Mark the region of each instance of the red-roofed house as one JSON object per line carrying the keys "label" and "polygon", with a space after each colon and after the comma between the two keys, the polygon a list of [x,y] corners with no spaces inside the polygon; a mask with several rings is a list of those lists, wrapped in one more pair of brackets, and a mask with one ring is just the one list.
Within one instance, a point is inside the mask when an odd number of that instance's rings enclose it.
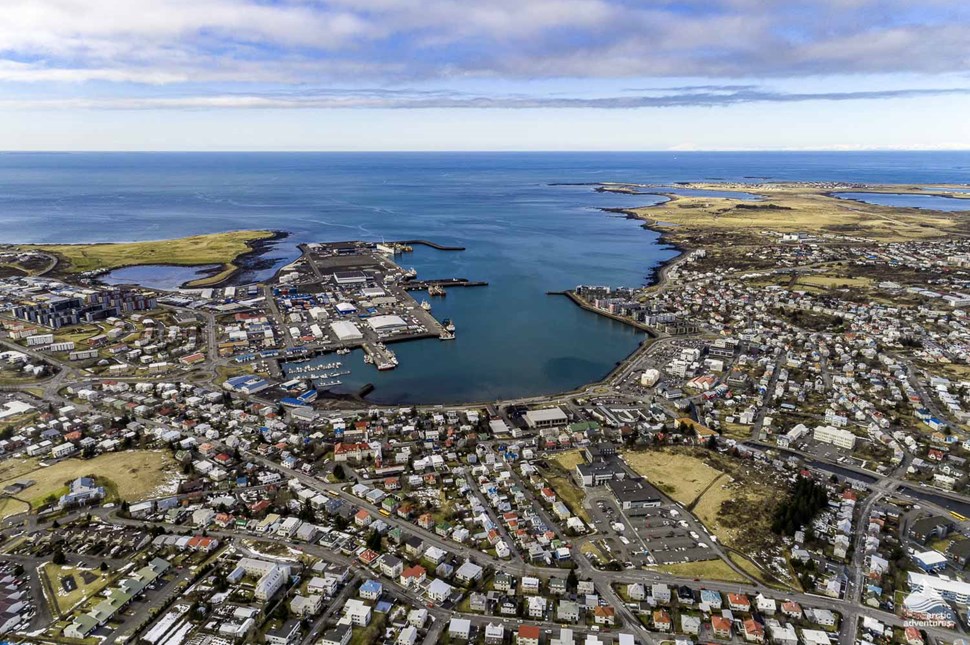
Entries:
{"label": "red-roofed house", "polygon": [[743,622],[744,638],[746,642],[755,642],[760,643],[764,642],[764,630],[763,626],[752,618],[751,617]]}
{"label": "red-roofed house", "polygon": [[728,605],[731,610],[738,612],[750,612],[750,600],[746,595],[742,594],[728,593]]}
{"label": "red-roofed house", "polygon": [[539,645],[541,635],[541,631],[539,627],[534,625],[520,625],[517,634],[517,645]]}
{"label": "red-roofed house", "polygon": [[607,625],[613,625],[615,622],[615,608],[611,606],[597,606],[594,610],[594,620],[596,624]]}
{"label": "red-roofed house", "polygon": [[426,569],[420,565],[414,565],[403,570],[400,576],[400,584],[405,587],[410,588],[416,588],[426,580]]}
{"label": "red-roofed house", "polygon": [[732,621],[725,617],[716,615],[711,617],[711,625],[715,639],[716,638],[727,640],[731,639],[732,629]]}

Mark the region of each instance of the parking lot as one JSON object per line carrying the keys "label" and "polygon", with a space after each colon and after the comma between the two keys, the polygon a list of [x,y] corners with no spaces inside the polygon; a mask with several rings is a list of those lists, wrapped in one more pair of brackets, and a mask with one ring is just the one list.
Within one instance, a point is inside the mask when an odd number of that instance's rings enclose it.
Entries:
{"label": "parking lot", "polygon": [[612,497],[604,491],[595,491],[591,506],[591,515],[598,531],[603,537],[598,542],[607,551],[606,555],[617,560],[626,566],[639,567],[652,564],[669,564],[709,560],[718,558],[707,535],[688,522],[689,516],[671,504],[641,510],[634,517],[622,512]]}

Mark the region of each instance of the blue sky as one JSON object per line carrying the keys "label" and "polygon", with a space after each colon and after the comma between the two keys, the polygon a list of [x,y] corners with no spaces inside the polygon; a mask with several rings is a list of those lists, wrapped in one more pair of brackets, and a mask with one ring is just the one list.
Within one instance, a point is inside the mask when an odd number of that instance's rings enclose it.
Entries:
{"label": "blue sky", "polygon": [[31,0],[4,7],[0,30],[0,149],[89,150],[496,150],[877,149],[970,149],[970,3],[957,0],[685,0]]}

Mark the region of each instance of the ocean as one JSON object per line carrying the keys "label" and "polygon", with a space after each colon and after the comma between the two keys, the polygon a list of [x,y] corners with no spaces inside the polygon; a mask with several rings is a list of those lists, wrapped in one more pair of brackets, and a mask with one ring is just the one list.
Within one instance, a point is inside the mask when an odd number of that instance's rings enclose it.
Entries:
{"label": "ocean", "polygon": [[[463,252],[446,252],[420,247],[398,259],[402,265],[416,267],[420,278],[462,277],[490,282],[488,287],[450,290],[446,298],[432,300],[435,316],[454,320],[458,337],[453,341],[425,340],[394,345],[401,364],[395,371],[380,373],[351,356],[352,374],[344,379],[349,389],[373,382],[372,400],[383,403],[444,403],[537,395],[567,390],[603,376],[645,338],[624,325],[581,310],[562,297],[545,294],[585,284],[638,286],[650,279],[655,268],[676,255],[655,233],[602,208],[646,205],[663,200],[659,196],[598,193],[588,183],[607,181],[636,182],[802,180],[883,183],[970,183],[970,153],[877,153],[0,153],[0,219],[4,242],[84,242],[158,239],[244,228],[281,229],[292,234],[268,252],[276,267],[296,257],[295,244],[306,241],[425,239],[468,248]],[[176,282],[188,277],[184,271],[131,270],[138,276]],[[270,269],[244,278],[264,278]]]}

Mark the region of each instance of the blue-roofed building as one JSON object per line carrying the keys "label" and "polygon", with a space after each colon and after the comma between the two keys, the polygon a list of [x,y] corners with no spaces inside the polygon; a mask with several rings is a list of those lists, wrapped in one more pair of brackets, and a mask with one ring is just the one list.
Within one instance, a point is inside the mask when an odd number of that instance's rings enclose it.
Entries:
{"label": "blue-roofed building", "polygon": [[223,386],[225,389],[246,394],[253,394],[266,389],[271,385],[266,380],[257,376],[244,375],[227,379]]}
{"label": "blue-roofed building", "polygon": [[87,504],[104,498],[105,494],[104,487],[98,486],[93,478],[87,477],[82,477],[71,482],[68,493],[62,496],[59,501],[59,506],[62,508]]}
{"label": "blue-roofed building", "polygon": [[362,584],[359,590],[360,597],[369,600],[377,600],[382,595],[383,587],[379,581],[373,579],[369,579]]}
{"label": "blue-roofed building", "polygon": [[706,604],[713,609],[719,609],[722,605],[722,598],[719,592],[712,590],[705,590],[700,591],[700,601],[702,604]]}

